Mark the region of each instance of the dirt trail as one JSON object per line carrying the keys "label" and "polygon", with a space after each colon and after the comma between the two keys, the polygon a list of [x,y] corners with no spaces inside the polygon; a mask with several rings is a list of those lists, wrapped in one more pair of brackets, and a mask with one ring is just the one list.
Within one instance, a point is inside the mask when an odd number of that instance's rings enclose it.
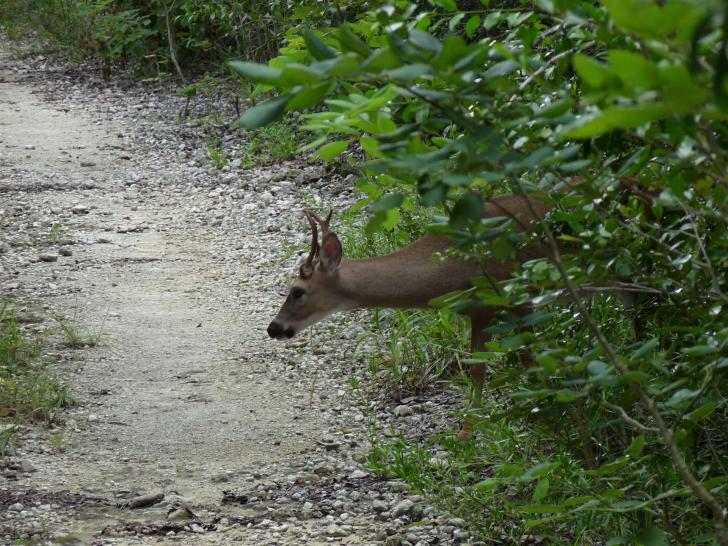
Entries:
{"label": "dirt trail", "polygon": [[[280,374],[282,361],[296,353],[267,341],[264,330],[273,309],[261,298],[261,272],[253,263],[246,265],[245,255],[263,256],[277,236],[254,224],[236,240],[212,232],[190,216],[189,203],[174,191],[143,191],[128,182],[175,171],[174,159],[163,165],[132,147],[133,127],[117,124],[77,105],[69,109],[48,101],[22,70],[18,73],[8,52],[0,52],[0,210],[20,216],[31,210],[41,215],[36,221],[47,232],[56,222],[73,244],[73,255],[45,263],[34,256],[45,249],[28,245],[16,263],[1,255],[5,274],[14,276],[11,288],[46,308],[45,323],[52,309],[74,318],[81,332],[102,332],[100,347],[61,352],[60,370],[80,405],[70,411],[65,427],[55,435],[64,450],[26,447],[26,454],[36,470],[0,484],[0,493],[69,491],[105,501],[80,507],[54,505],[60,516],[43,520],[49,536],[85,544],[175,543],[182,544],[374,543],[373,530],[360,522],[371,524],[374,512],[349,520],[343,530],[328,532],[335,519],[321,513],[297,520],[295,507],[275,524],[261,522],[274,508],[221,505],[224,490],[253,487],[259,480],[303,484],[307,478],[291,478],[315,454],[323,459],[322,439],[331,434],[332,422],[319,416],[333,403],[303,390],[301,377]],[[105,504],[158,490],[167,494],[164,504],[133,512]],[[176,502],[186,503],[199,519],[172,523],[165,518]],[[125,524],[159,524],[152,536],[122,531]],[[351,474],[349,454],[334,469]],[[24,216],[16,228],[22,231],[33,223]],[[275,291],[278,279],[269,279],[267,290]],[[48,437],[48,432],[29,432],[28,447],[33,435]],[[188,525],[187,529],[161,527],[167,524]],[[329,469],[310,478],[317,482]],[[0,241],[15,234],[0,232]],[[109,525],[117,530],[99,534]],[[304,504],[305,494],[294,505]]]}

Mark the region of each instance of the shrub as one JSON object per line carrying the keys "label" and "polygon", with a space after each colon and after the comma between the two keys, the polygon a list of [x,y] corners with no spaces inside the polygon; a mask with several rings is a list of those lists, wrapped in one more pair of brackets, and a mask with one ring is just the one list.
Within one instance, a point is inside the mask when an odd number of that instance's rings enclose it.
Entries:
{"label": "shrub", "polygon": [[[476,282],[476,289],[440,302],[455,311],[475,300],[486,304],[535,306],[525,324],[504,314],[492,323],[487,353],[474,355],[474,361],[498,362],[488,382],[504,403],[487,407],[474,445],[447,444],[447,464],[424,464],[437,445],[404,443],[378,452],[378,462],[440,498],[467,502],[462,514],[475,524],[500,509],[513,543],[532,528],[547,536],[591,543],[644,544],[714,542],[728,544],[725,522],[727,466],[725,396],[728,362],[728,177],[727,23],[725,5],[720,2],[628,0],[548,0],[535,3],[494,2],[459,10],[454,0],[433,0],[430,6],[404,1],[387,4],[349,24],[302,31],[270,64],[232,63],[239,74],[281,94],[245,112],[238,124],[251,129],[272,122],[288,111],[304,111],[305,128],[320,135],[310,146],[322,160],[331,160],[355,145],[367,154],[362,185],[370,211],[369,230],[396,228],[401,207],[445,205],[450,215],[431,229],[452,236],[463,258],[509,260],[526,245],[545,245],[548,257],[525,261],[505,283]],[[482,220],[483,200],[503,192],[519,192],[529,200],[548,198],[555,206],[547,218],[525,232],[514,231],[515,221],[505,218],[498,224]],[[637,306],[626,310],[608,292],[618,283],[637,294]],[[530,353],[533,364],[523,367],[507,356],[517,351]],[[577,291],[585,286],[602,291],[591,305]],[[553,305],[566,292],[575,302],[571,308]],[[480,526],[492,540],[500,540],[495,526]]]}

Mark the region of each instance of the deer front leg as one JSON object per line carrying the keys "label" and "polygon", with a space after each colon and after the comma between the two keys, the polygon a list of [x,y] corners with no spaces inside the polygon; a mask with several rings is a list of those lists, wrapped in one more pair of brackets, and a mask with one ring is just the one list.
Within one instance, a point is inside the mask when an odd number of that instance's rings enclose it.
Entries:
{"label": "deer front leg", "polygon": [[[472,314],[470,318],[471,324],[471,354],[484,351],[486,342],[490,338],[484,331],[491,321],[492,316],[490,313]],[[482,391],[485,375],[486,368],[484,363],[479,363],[470,365],[471,391],[471,400],[469,410],[479,409],[482,404]],[[468,440],[471,436],[473,424],[475,417],[471,412],[466,415],[461,429],[458,435],[458,439],[462,441]]]}

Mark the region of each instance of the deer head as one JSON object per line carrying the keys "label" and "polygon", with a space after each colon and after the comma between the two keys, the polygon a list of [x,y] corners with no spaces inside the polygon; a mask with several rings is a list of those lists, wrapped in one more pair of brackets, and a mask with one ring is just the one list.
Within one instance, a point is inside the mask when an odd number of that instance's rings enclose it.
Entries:
{"label": "deer head", "polygon": [[[337,235],[329,229],[331,212],[324,221],[310,210],[305,210],[304,213],[310,225],[312,238],[310,252],[305,262],[300,266],[298,279],[291,286],[284,304],[267,329],[269,336],[276,339],[290,338],[309,326],[321,320],[331,313],[349,308],[339,288],[339,267],[342,257],[342,246]],[[320,226],[322,234],[321,244],[318,240],[318,230]]]}

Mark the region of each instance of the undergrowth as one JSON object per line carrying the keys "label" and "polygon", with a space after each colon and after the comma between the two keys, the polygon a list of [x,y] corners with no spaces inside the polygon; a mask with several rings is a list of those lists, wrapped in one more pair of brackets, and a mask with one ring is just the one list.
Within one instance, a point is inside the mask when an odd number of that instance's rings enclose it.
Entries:
{"label": "undergrowth", "polygon": [[[13,306],[6,302],[0,309],[0,420],[12,422],[30,421],[52,423],[58,419],[60,409],[71,402],[67,387],[50,371],[42,353],[40,339],[28,335],[19,327]],[[7,444],[7,437],[2,443]]]}
{"label": "undergrowth", "polygon": [[249,168],[287,160],[295,156],[297,148],[296,135],[296,127],[286,120],[249,132],[238,153],[241,160],[241,167]]}
{"label": "undergrowth", "polygon": [[[536,543],[585,545],[604,544],[604,536],[612,537],[606,544],[621,545],[715,544],[710,528],[701,516],[699,504],[681,484],[678,472],[670,467],[665,454],[649,448],[645,438],[655,432],[645,427],[638,436],[616,427],[620,407],[590,408],[583,398],[564,399],[560,405],[531,406],[536,394],[528,380],[530,369],[513,354],[491,352],[482,408],[474,412],[477,417],[472,440],[458,441],[452,429],[428,437],[392,436],[372,428],[369,465],[377,474],[400,477],[437,506],[467,521],[472,531],[490,544],[523,544]],[[413,314],[398,312],[389,316],[394,323],[379,344],[384,350],[373,357],[370,364],[376,372],[381,362],[396,362],[407,345],[413,344],[410,384],[423,385],[437,376],[427,373],[438,365],[437,353],[454,355],[463,352],[463,335],[446,338],[436,336],[455,318],[424,312],[425,330]],[[590,310],[614,344],[626,351],[636,342],[627,311],[609,297],[601,296],[593,299]],[[693,438],[694,457],[708,461],[704,467],[728,468],[727,437],[723,430],[711,429],[705,438]],[[570,333],[564,344],[581,346],[592,342],[568,307],[557,311],[557,321],[534,335],[549,335],[551,329]],[[583,461],[595,455],[588,453],[579,428],[590,430],[591,441],[603,452],[594,468],[585,470]],[[387,365],[383,382],[392,385],[404,384],[401,366]],[[646,324],[650,335],[663,336],[660,322],[653,319]],[[722,498],[726,497],[720,480],[708,482]],[[725,406],[719,406],[717,422],[728,416]],[[644,508],[630,519],[623,515],[637,507]],[[502,337],[496,335],[490,347],[496,347]],[[640,481],[645,475],[660,476]],[[704,540],[687,540],[690,535]],[[644,426],[634,420],[634,427]]]}

